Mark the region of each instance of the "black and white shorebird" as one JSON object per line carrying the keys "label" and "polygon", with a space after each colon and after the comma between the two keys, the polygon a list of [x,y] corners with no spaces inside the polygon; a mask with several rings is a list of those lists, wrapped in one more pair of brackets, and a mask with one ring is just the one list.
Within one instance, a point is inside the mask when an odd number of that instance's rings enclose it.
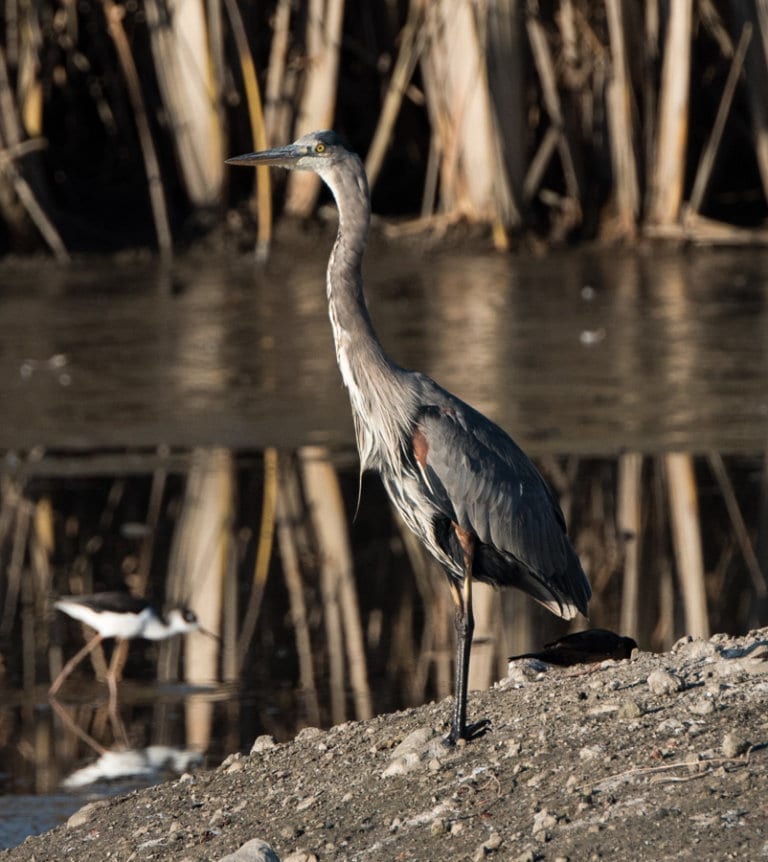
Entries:
{"label": "black and white shorebird", "polygon": [[[69,616],[84,623],[96,631],[96,635],[73,657],[67,662],[51,685],[49,695],[54,697],[66,679],[93,649],[105,639],[114,638],[118,641],[139,638],[151,640],[161,640],[180,634],[198,631],[210,636],[216,636],[201,627],[196,615],[189,609],[182,607],[172,609],[165,617],[161,616],[149,602],[122,592],[102,592],[89,595],[64,597],[55,602],[54,606]],[[116,673],[114,652],[107,676],[112,704],[116,699]]]}

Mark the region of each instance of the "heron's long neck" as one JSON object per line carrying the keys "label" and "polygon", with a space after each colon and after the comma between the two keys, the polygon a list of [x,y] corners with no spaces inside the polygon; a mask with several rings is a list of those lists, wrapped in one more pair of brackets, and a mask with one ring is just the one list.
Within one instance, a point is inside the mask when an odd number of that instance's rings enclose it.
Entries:
{"label": "heron's long neck", "polygon": [[381,451],[394,451],[408,421],[407,390],[401,385],[403,371],[389,359],[374,331],[364,298],[361,266],[368,233],[370,210],[368,187],[362,163],[355,156],[335,167],[331,175],[324,177],[333,192],[339,211],[339,229],[327,268],[327,291],[338,364],[351,401],[362,467],[380,466]]}

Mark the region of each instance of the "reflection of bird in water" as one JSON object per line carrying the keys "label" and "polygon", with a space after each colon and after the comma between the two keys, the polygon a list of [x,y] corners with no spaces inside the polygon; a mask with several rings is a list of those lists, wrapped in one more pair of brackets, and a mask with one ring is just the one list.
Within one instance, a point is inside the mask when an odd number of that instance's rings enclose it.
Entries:
{"label": "reflection of bird in water", "polygon": [[[147,601],[121,592],[103,592],[85,596],[65,597],[54,603],[56,608],[96,630],[97,634],[71,659],[67,662],[50,687],[48,695],[55,695],[65,680],[79,663],[100,643],[107,638],[122,640],[141,638],[152,640],[162,640],[175,635],[200,630],[207,634],[214,636],[202,630],[195,614],[186,608],[174,608],[163,619]],[[107,676],[110,693],[110,703],[114,705],[116,698],[116,663],[117,652],[114,651]]]}
{"label": "reflection of bird in water", "polygon": [[466,726],[467,679],[473,630],[472,583],[475,579],[496,585],[519,587],[560,617],[570,619],[579,611],[586,614],[591,589],[566,534],[563,516],[556,500],[533,464],[504,431],[426,376],[400,368],[389,359],[376,336],[364,301],[361,268],[370,219],[370,202],[365,170],[358,156],[345,147],[335,132],[311,132],[291,145],[227,160],[230,164],[269,165],[316,172],[331,189],[339,210],[339,229],[327,270],[327,293],[339,367],[350,396],[362,469],[378,469],[391,500],[406,523],[445,569],[456,609],[457,661],[454,710],[448,742],[471,738],[486,729],[488,721]]}
{"label": "reflection of bird in water", "polygon": [[509,661],[532,658],[551,664],[562,666],[568,666],[585,663],[595,663],[610,659],[618,660],[631,657],[632,651],[638,647],[635,640],[604,629],[591,629],[584,631],[570,634],[548,644],[540,651],[510,657]]}

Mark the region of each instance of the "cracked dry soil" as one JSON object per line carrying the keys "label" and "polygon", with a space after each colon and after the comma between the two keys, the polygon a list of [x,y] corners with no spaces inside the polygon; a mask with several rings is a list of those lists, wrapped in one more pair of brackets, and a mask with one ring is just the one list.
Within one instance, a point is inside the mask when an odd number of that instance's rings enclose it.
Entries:
{"label": "cracked dry soil", "polygon": [[639,653],[631,660],[588,667],[546,670],[529,660],[513,663],[509,679],[470,698],[470,718],[490,717],[493,730],[475,742],[449,750],[440,744],[450,711],[449,701],[335,727],[326,732],[309,727],[290,743],[277,745],[262,737],[251,755],[232,755],[219,768],[94,804],[63,826],[0,854],[0,861],[217,860],[254,838],[267,840],[282,860],[482,860],[683,860],[768,859],[768,628],[737,638],[717,634],[709,640],[683,640],[667,654]]}

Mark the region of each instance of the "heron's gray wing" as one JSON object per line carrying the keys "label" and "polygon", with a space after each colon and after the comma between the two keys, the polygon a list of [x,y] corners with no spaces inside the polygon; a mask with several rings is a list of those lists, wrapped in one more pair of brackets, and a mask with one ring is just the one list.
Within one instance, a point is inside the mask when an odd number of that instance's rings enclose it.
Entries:
{"label": "heron's gray wing", "polygon": [[[423,408],[417,417],[414,451],[426,489],[438,509],[461,527],[474,533],[482,543],[515,564],[514,585],[529,592],[556,612],[571,617],[577,608],[585,612],[589,594],[589,586],[566,534],[562,513],[550,490],[530,460],[502,429],[464,403],[446,393],[440,404]],[[529,572],[535,583],[517,582]],[[550,606],[552,597],[560,608]]]}

